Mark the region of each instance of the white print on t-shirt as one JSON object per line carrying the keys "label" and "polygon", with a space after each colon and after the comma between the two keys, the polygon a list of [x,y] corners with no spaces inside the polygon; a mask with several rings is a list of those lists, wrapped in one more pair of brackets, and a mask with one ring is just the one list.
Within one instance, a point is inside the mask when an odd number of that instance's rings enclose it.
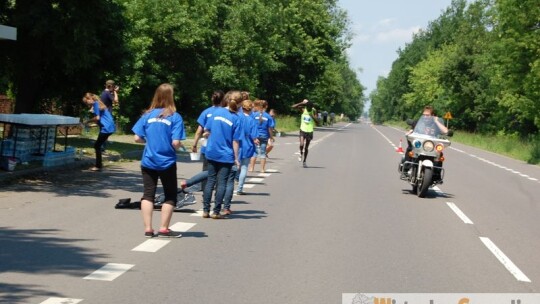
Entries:
{"label": "white print on t-shirt", "polygon": [[219,116],[218,116],[213,119],[216,120],[217,120],[225,122],[227,125],[231,126],[234,124],[231,121],[223,117]]}
{"label": "white print on t-shirt", "polygon": [[169,126],[173,123],[172,122],[166,119],[160,118],[150,118],[148,121],[149,125],[151,123],[158,122],[166,124],[168,126]]}

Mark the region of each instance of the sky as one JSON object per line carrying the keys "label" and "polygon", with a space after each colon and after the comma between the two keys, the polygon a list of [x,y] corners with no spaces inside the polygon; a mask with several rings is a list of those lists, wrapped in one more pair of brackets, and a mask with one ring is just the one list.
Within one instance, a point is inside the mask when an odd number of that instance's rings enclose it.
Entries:
{"label": "sky", "polygon": [[412,34],[421,29],[426,29],[430,21],[437,19],[447,7],[451,6],[451,0],[339,0],[338,5],[347,11],[354,37],[352,41],[352,45],[348,52],[351,68],[355,71],[362,85],[367,88],[364,92],[366,97],[376,88],[376,82],[379,76],[387,76],[391,69],[391,65],[398,57],[397,52],[399,48],[403,48],[407,43],[412,41]]}

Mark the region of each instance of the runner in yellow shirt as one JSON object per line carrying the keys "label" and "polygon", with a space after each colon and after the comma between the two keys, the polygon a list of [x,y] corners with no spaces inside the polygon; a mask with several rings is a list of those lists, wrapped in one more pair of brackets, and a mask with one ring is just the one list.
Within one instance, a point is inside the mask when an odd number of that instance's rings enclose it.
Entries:
{"label": "runner in yellow shirt", "polygon": [[316,121],[317,121],[317,114],[316,110],[313,106],[313,103],[305,99],[303,101],[292,106],[292,107],[301,109],[302,110],[299,136],[300,146],[299,145],[300,150],[298,160],[303,162],[303,167],[307,167],[306,162],[309,150],[309,145],[313,137],[313,133]]}

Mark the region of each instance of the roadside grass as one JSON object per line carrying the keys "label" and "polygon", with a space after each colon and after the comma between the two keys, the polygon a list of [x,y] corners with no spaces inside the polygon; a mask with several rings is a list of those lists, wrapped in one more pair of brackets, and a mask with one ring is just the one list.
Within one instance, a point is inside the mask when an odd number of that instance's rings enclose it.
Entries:
{"label": "roadside grass", "polygon": [[297,131],[299,127],[299,117],[293,116],[285,116],[279,115],[275,117],[276,125],[276,129],[283,134],[288,132]]}
{"label": "roadside grass", "polygon": [[[124,142],[126,137],[133,138],[133,135],[112,135],[109,139],[106,148],[109,154],[114,155],[122,156],[122,158],[129,158],[129,152],[140,150],[141,152],[144,148],[144,145],[132,142],[132,143]],[[67,142],[67,146],[75,147],[76,151],[78,154],[82,151],[85,156],[95,156],[94,143],[97,138],[97,134],[94,136],[89,135],[73,137],[68,137]],[[63,150],[64,143],[64,139],[58,138],[56,145],[56,150]],[[121,138],[123,140],[117,140]]]}
{"label": "roadside grass", "polygon": [[[129,152],[137,151],[141,151],[145,148],[143,144],[134,143],[132,134],[119,134],[115,133],[109,137],[106,147],[107,153],[110,155],[116,155],[125,160],[132,159]],[[87,131],[80,135],[76,135],[68,136],[67,141],[67,146],[71,146],[75,148],[78,155],[83,151],[83,154],[88,157],[95,157],[95,153],[93,145],[98,136],[99,129],[95,128],[91,128]],[[277,130],[282,133],[282,137],[288,132],[294,132],[298,130],[299,124],[299,117],[293,116],[284,116],[278,115],[276,118],[277,126]],[[190,132],[187,135],[187,139],[183,141],[185,146],[188,151],[191,149],[193,142],[194,134]],[[64,148],[65,140],[63,136],[59,135],[57,139],[56,150],[62,151]]]}
{"label": "roadside grass", "polygon": [[452,139],[458,142],[476,147],[499,154],[505,155],[509,157],[524,161],[530,164],[540,164],[540,138],[534,138],[524,139],[513,136],[501,135],[482,135],[459,131],[455,131]]}

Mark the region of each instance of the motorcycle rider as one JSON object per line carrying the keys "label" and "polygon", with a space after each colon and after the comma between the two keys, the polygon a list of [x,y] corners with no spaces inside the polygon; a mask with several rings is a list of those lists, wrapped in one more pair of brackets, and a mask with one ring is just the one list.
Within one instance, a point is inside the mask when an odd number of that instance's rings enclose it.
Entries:
{"label": "motorcycle rider", "polygon": [[[424,120],[426,127],[425,134],[444,134],[448,133],[448,129],[439,119],[435,114],[434,108],[430,105],[426,105],[423,110],[422,114],[423,115],[419,118]],[[409,141],[407,141],[408,145],[406,150],[402,159],[402,164],[404,164],[404,168],[403,172],[407,175],[410,168],[410,164],[404,162],[412,161],[410,155],[409,157],[409,152],[412,151],[412,143]],[[405,134],[407,135],[412,134],[418,121],[418,120],[411,123],[411,129]],[[435,132],[435,128],[437,128],[439,132]]]}

